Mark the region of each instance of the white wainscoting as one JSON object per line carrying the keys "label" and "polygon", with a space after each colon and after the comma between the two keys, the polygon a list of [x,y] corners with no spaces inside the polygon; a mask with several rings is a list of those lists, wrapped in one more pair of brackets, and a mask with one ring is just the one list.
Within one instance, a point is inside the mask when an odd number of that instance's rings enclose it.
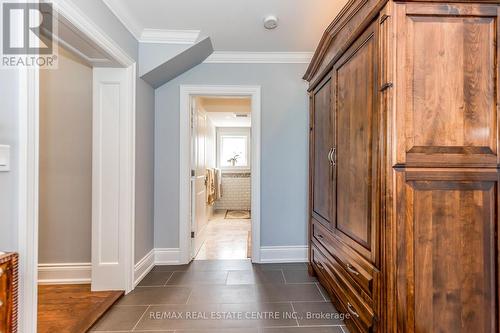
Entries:
{"label": "white wainscoting", "polygon": [[134,288],[138,285],[143,278],[152,270],[155,265],[155,249],[153,249],[143,257],[139,262],[135,264],[134,271]]}
{"label": "white wainscoting", "polygon": [[303,262],[308,262],[308,246],[264,246],[260,248],[260,263],[280,263]]}
{"label": "white wainscoting", "polygon": [[91,284],[91,263],[50,263],[46,264],[38,264],[38,284]]}
{"label": "white wainscoting", "polygon": [[156,248],[155,251],[155,264],[158,265],[177,265],[182,264],[181,259],[181,252],[180,248]]}

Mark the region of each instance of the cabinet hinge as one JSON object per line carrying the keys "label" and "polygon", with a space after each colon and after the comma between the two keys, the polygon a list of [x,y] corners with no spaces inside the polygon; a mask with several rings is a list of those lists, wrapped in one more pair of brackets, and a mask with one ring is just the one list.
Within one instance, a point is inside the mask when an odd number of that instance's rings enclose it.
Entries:
{"label": "cabinet hinge", "polygon": [[195,175],[195,170],[191,170],[191,177],[194,177]]}
{"label": "cabinet hinge", "polygon": [[195,236],[195,232],[192,231],[191,234],[191,238],[193,238],[194,240]]}

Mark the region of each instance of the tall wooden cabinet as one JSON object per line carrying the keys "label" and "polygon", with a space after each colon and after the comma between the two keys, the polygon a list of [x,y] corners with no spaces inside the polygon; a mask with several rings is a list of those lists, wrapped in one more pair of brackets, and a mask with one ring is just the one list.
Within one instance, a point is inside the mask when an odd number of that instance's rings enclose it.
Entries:
{"label": "tall wooden cabinet", "polygon": [[416,333],[446,332],[461,333],[499,333],[499,203],[499,73],[500,1],[407,1],[351,0],[327,29],[304,78],[310,83],[310,268],[330,294],[338,310],[350,314],[346,322],[351,332]]}

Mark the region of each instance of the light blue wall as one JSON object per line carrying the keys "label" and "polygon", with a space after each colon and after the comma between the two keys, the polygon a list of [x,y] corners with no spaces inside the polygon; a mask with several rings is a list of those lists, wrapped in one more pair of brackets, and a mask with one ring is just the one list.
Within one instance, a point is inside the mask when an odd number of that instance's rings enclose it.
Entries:
{"label": "light blue wall", "polygon": [[0,172],[0,251],[16,251],[18,247],[17,215],[18,177],[18,146],[19,142],[18,137],[18,93],[19,75],[18,70],[0,70],[0,145],[11,145],[11,172]]}
{"label": "light blue wall", "polygon": [[140,59],[138,72],[140,77],[141,76],[162,64],[180,53],[190,47],[190,45],[182,44],[171,44],[149,43],[139,43],[139,59]]}
{"label": "light blue wall", "polygon": [[306,64],[201,64],[166,84],[156,90],[155,119],[155,248],[178,248],[179,214],[179,88],[181,84],[261,85],[262,90],[261,185],[261,246],[307,245],[307,185],[308,163],[308,100],[305,83],[301,78],[306,69]]}
{"label": "light blue wall", "polygon": [[139,262],[154,246],[154,116],[154,89],[141,79],[137,79],[137,86],[136,128],[136,189],[135,198],[136,202],[135,213],[135,263]]}

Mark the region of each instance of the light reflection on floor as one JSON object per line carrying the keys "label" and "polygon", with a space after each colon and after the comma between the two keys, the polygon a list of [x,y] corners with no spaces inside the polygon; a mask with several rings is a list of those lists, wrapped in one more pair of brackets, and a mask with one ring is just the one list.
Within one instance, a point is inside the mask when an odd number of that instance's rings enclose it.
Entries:
{"label": "light reflection on floor", "polygon": [[214,215],[210,220],[206,228],[206,239],[201,248],[195,260],[235,259],[247,259],[247,247],[250,252],[250,246],[247,246],[249,240],[249,233],[251,233],[251,219],[225,219],[225,210],[216,211]]}

